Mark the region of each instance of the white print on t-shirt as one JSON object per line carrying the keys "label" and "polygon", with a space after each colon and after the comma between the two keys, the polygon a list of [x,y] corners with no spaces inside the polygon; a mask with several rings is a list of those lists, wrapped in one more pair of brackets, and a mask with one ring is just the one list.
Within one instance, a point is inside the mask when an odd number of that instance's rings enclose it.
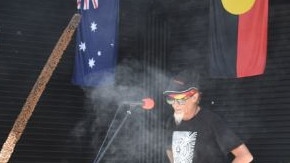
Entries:
{"label": "white print on t-shirt", "polygon": [[194,150],[196,142],[197,134],[197,132],[183,131],[174,131],[173,133],[172,146],[172,150],[174,159],[174,163],[192,163],[192,161],[194,157]]}

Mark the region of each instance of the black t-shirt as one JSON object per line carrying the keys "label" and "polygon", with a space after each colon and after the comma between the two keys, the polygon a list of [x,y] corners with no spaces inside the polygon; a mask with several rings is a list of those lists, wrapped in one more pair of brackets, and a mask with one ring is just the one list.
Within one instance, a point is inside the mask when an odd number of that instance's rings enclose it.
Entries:
{"label": "black t-shirt", "polygon": [[190,120],[184,121],[173,129],[171,140],[172,146],[172,150],[174,157],[174,163],[224,163],[228,161],[227,154],[232,150],[242,144],[242,142],[232,130],[228,127],[225,124],[221,119],[221,118],[214,113],[210,111],[205,109],[201,109],[199,113],[195,117]]}

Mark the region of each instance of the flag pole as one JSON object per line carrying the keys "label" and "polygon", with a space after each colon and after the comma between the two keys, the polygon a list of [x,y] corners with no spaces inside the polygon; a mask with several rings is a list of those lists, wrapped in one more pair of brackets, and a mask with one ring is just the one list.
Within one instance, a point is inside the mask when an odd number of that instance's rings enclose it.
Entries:
{"label": "flag pole", "polygon": [[81,17],[80,14],[74,14],[65,30],[63,32],[46,63],[42,70],[29,95],[27,98],[25,103],[14,124],[5,142],[4,143],[0,152],[0,163],[7,163],[9,160],[19,139],[20,139],[28,121],[32,115],[33,112],[38,101],[54,71],[62,56],[64,51],[67,47],[72,37],[74,32],[78,25]]}

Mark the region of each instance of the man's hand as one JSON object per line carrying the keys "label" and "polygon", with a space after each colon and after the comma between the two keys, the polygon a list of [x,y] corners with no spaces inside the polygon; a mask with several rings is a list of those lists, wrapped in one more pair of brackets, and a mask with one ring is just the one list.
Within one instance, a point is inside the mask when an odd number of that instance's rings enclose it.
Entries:
{"label": "man's hand", "polygon": [[170,163],[174,163],[173,158],[173,154],[172,150],[168,149],[167,148],[166,153],[167,155],[170,162]]}
{"label": "man's hand", "polygon": [[241,145],[231,151],[231,152],[235,157],[235,158],[232,163],[249,163],[253,160],[253,156],[252,155],[248,149],[245,144],[241,144]]}

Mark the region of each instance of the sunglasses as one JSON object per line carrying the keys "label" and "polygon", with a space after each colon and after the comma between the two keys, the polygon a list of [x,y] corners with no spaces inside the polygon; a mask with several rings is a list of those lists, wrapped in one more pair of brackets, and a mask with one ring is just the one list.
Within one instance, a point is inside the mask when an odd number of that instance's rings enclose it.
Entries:
{"label": "sunglasses", "polygon": [[176,99],[172,97],[168,96],[166,97],[166,101],[169,105],[173,105],[175,102],[180,105],[185,105],[186,101],[194,95],[193,93],[192,95],[188,96],[185,97],[180,99]]}

